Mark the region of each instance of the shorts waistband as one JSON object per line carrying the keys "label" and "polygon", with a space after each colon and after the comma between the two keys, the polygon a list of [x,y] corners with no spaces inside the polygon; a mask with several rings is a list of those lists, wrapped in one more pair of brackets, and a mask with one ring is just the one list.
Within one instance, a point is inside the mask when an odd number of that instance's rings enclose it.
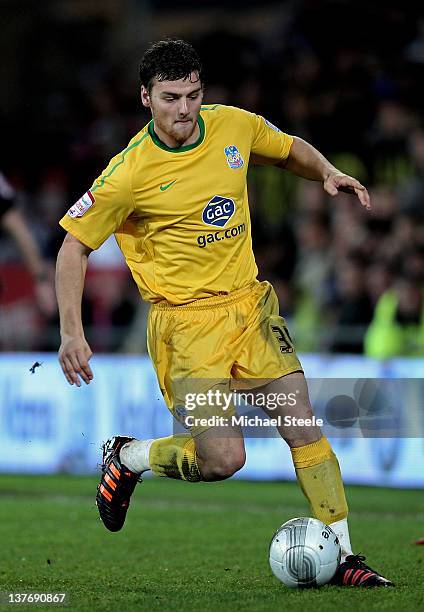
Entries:
{"label": "shorts waistband", "polygon": [[254,281],[245,287],[231,292],[227,294],[221,294],[207,298],[203,298],[195,300],[186,304],[179,305],[171,304],[165,300],[153,304],[152,307],[153,310],[185,311],[190,310],[200,310],[226,306],[241,300],[248,296],[252,291],[254,289],[260,285],[259,281]]}

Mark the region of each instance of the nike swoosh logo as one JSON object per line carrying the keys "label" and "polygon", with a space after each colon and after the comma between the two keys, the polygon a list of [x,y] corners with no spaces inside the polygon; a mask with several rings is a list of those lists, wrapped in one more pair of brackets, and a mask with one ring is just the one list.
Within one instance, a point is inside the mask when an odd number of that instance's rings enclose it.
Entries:
{"label": "nike swoosh logo", "polygon": [[165,185],[163,184],[160,185],[160,189],[161,191],[165,191],[175,183],[177,179],[175,179],[175,180]]}

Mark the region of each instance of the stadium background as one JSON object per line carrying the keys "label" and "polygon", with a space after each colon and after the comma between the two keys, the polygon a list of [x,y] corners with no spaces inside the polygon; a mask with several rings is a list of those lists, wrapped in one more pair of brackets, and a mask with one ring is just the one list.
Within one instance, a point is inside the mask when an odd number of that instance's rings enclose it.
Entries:
{"label": "stadium background", "polygon": [[[424,88],[424,15],[410,3],[384,2],[384,8],[351,0],[282,2],[246,0],[242,3],[129,0],[64,0],[35,2],[2,0],[0,119],[1,133],[0,168],[17,189],[17,206],[23,212],[52,270],[64,234],[57,221],[83,193],[108,162],[149,119],[138,99],[138,61],[149,42],[170,34],[189,39],[200,53],[206,69],[205,101],[237,105],[264,116],[282,129],[310,141],[344,171],[357,177],[368,186],[373,204],[372,214],[366,213],[353,198],[341,193],[335,201],[326,196],[318,183],[303,181],[271,168],[251,169],[249,186],[255,249],[261,277],[272,281],[309,378],[384,379],[382,398],[390,394],[390,428],[373,436],[354,429],[333,431],[333,440],[347,482],[399,487],[424,487],[423,432],[424,303],[421,295],[424,276]],[[45,317],[35,305],[33,282],[12,239],[4,232],[0,234],[0,446],[3,452],[0,481],[13,510],[28,488],[36,495],[55,494],[40,479],[13,481],[6,474],[93,473],[97,468],[100,441],[118,429],[146,437],[162,435],[172,428],[145,351],[146,308],[112,239],[91,256],[82,311],[88,340],[94,351],[95,383],[84,389],[68,388],[55,356],[59,343],[57,316]],[[248,439],[248,463],[239,475],[247,479],[294,479],[288,451],[276,439]],[[422,494],[397,490],[389,503],[400,522],[402,496],[407,494],[411,521],[422,520]],[[70,491],[85,491],[88,486],[70,481]],[[28,370],[35,361],[43,362],[33,375]],[[361,500],[377,495],[371,487]],[[57,492],[68,486],[53,480]]]}

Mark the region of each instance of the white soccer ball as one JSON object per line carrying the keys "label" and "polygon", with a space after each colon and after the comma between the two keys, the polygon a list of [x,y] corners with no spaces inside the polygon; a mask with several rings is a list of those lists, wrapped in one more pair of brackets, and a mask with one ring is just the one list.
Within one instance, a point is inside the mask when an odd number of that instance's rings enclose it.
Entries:
{"label": "white soccer ball", "polygon": [[269,552],[269,561],[273,574],[289,588],[308,588],[321,586],[329,582],[333,577],[340,563],[341,550],[338,538],[331,528],[317,519],[305,517],[293,519],[285,523],[277,530],[272,539]]}

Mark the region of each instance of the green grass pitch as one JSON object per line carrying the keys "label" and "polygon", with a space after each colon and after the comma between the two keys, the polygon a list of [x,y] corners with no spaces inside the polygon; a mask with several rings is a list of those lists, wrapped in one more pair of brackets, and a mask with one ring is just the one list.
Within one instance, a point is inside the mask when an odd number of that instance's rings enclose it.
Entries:
{"label": "green grass pitch", "polygon": [[[107,532],[98,519],[93,497],[98,480],[90,477],[54,476],[50,477],[2,475],[0,479],[1,534],[0,541],[0,591],[68,592],[71,610],[146,610],[219,611],[294,611],[298,612],[424,610],[424,547],[411,545],[413,540],[424,535],[423,493],[419,491],[348,487],[347,492],[350,508],[350,528],[355,551],[366,554],[368,562],[396,582],[396,589],[370,590],[332,587],[303,591],[290,591],[275,579],[268,566],[268,543],[275,529],[287,519],[310,514],[296,483],[259,483],[236,481],[192,484],[155,478],[148,479],[136,488],[123,531],[115,534]],[[17,606],[0,606],[10,611]],[[37,606],[45,611],[53,607]]]}

